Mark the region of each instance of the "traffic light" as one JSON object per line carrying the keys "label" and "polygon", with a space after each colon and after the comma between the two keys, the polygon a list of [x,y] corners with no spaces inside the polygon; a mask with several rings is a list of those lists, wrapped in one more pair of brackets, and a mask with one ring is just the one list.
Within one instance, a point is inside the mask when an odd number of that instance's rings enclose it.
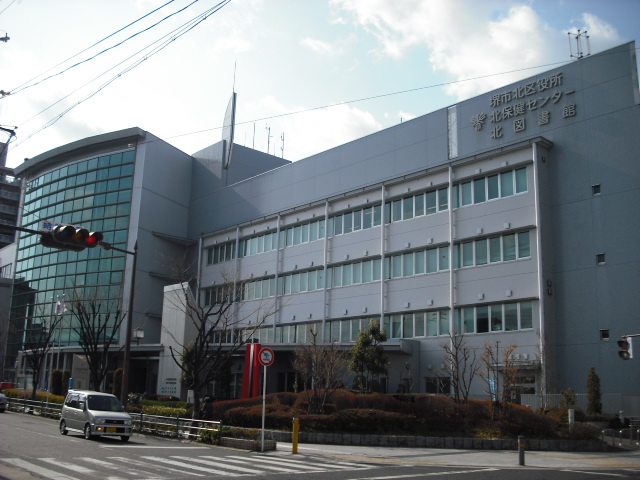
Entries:
{"label": "traffic light", "polygon": [[70,225],[57,225],[50,231],[40,233],[40,243],[44,246],[61,250],[81,251],[87,248],[93,248],[99,245],[103,238],[103,234],[99,232],[89,232],[87,229]]}
{"label": "traffic light", "polygon": [[632,337],[623,336],[622,339],[617,342],[619,347],[618,355],[624,360],[628,360],[633,358]]}

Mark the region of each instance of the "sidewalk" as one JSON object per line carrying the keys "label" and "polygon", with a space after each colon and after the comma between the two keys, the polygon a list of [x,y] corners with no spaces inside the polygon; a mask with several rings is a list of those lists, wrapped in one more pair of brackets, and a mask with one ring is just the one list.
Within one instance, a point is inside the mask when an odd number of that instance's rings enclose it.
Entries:
{"label": "sidewalk", "polygon": [[519,455],[517,451],[465,450],[442,449],[374,447],[298,444],[298,454],[293,455],[291,443],[278,442],[275,455],[309,457],[317,456],[337,460],[392,464],[459,466],[478,466],[512,468],[564,468],[592,470],[602,468],[640,468],[640,452],[636,450],[605,452],[557,452],[525,451],[525,467],[519,465]]}

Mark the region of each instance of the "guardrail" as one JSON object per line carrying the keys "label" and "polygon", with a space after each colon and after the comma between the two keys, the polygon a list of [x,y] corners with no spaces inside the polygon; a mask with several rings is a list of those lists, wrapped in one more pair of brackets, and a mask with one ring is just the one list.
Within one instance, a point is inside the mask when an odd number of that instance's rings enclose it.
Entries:
{"label": "guardrail", "polygon": [[178,417],[170,417],[154,415],[148,415],[143,412],[138,414],[132,414],[135,432],[163,436],[167,436],[192,440],[212,441],[214,436],[220,436],[222,431],[222,421],[213,421],[197,420]]}
{"label": "guardrail", "polygon": [[[212,442],[216,436],[221,436],[222,428],[222,421],[214,421],[196,420],[187,418],[150,415],[142,413],[130,413],[133,423],[134,431],[138,433],[186,439],[200,441]],[[62,404],[24,399],[8,398],[7,410],[25,414],[30,414],[58,420],[61,416]]]}
{"label": "guardrail", "polygon": [[7,410],[17,412],[28,414],[33,414],[49,418],[59,419],[61,414],[62,404],[32,400],[24,398],[17,398],[7,397]]}
{"label": "guardrail", "polygon": [[602,430],[601,435],[602,440],[614,447],[632,447],[636,448],[640,447],[640,429],[634,427],[629,428],[619,429],[606,429]]}

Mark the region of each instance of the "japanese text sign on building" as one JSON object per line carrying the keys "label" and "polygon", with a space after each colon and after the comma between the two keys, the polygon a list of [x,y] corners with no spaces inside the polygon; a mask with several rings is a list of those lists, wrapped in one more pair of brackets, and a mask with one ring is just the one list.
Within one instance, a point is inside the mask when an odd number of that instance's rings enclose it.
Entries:
{"label": "japanese text sign on building", "polygon": [[[548,77],[542,78],[495,94],[490,97],[490,111],[479,113],[471,118],[471,123],[474,129],[478,132],[482,131],[487,122],[491,127],[491,138],[495,140],[503,137],[506,128],[510,128],[515,133],[525,132],[527,126],[527,121],[531,121],[531,115],[527,116],[528,112],[534,114],[534,121],[540,126],[551,124],[553,116],[559,113],[561,117],[567,119],[576,115],[576,106],[571,97],[576,90],[563,88],[563,73],[559,72]],[[551,109],[555,105],[560,105],[559,109]]]}

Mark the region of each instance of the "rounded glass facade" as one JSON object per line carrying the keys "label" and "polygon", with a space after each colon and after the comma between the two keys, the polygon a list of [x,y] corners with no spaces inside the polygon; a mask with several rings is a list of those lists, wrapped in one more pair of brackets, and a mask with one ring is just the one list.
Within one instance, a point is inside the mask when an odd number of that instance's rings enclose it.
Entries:
{"label": "rounded glass facade", "polygon": [[[105,242],[126,250],[135,160],[135,150],[130,150],[94,157],[62,166],[31,180],[26,186],[22,223],[25,228],[42,231],[46,222],[72,225],[103,233]],[[39,243],[40,235],[22,233],[19,240],[11,312],[11,336],[7,350],[8,358],[17,355],[23,332],[35,325],[46,325],[56,301],[65,297],[68,301],[74,298],[97,298],[110,305],[120,305],[126,258],[125,253],[99,248],[88,248],[80,252],[59,250],[45,247]],[[78,341],[67,321],[61,344],[68,345]]]}

